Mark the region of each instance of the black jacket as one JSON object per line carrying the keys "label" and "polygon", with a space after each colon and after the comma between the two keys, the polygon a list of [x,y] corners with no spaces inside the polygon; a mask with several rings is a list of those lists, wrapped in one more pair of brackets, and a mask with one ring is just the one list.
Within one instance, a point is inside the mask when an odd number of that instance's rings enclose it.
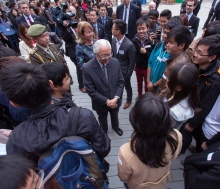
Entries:
{"label": "black jacket", "polygon": [[[143,16],[141,14],[141,8],[136,5],[132,3],[130,3],[129,17],[128,22],[128,35],[127,35],[130,40],[132,40],[134,37],[137,31],[136,25],[136,21]],[[116,18],[118,19],[122,19],[123,21],[124,5],[125,4],[120,4],[122,5],[117,6],[116,11]]]}
{"label": "black jacket", "polygon": [[[104,25],[107,36],[107,38],[111,45],[112,41],[112,33],[113,19],[111,17],[107,16],[106,17],[106,21],[105,25]],[[98,20],[97,18],[97,23],[103,24],[102,21],[101,16],[99,16]]]}
{"label": "black jacket", "polygon": [[[17,153],[22,153],[31,159],[37,160],[41,154],[49,148],[55,143],[62,138],[71,135],[71,133],[67,133],[69,122],[69,115],[67,102],[50,105],[40,111],[36,113],[33,112],[29,119],[16,127],[13,131],[7,143],[6,148],[8,154]],[[96,119],[94,115],[89,109],[81,108],[77,126],[77,136],[80,136],[86,139],[91,143],[91,147],[96,151],[99,156],[103,158],[107,156],[110,150],[110,139],[101,128]]]}
{"label": "black jacket", "polygon": [[214,189],[219,189],[220,183],[220,155],[220,151],[219,146],[220,148],[220,142],[211,147],[207,150],[201,153],[188,156],[185,160],[184,163],[185,183],[185,189],[209,189],[207,188]]}
{"label": "black jacket", "polygon": [[188,25],[189,28],[190,26],[190,30],[193,38],[196,37],[199,25],[200,19],[196,16],[193,14],[190,19]]}
{"label": "black jacket", "polygon": [[[132,40],[135,46],[136,50],[136,67],[137,67],[141,69],[147,69],[148,65],[148,60],[150,56],[151,50],[152,52],[151,42],[149,38],[147,37],[143,43],[142,45],[141,42],[138,36],[139,35],[136,35],[133,40]],[[146,53],[144,54],[140,53],[140,49],[141,47],[145,47],[146,51]]]}
{"label": "black jacket", "polygon": [[65,28],[63,32],[63,36],[62,34],[63,39],[65,42],[65,46],[66,56],[70,57],[75,59],[76,57],[75,49],[77,44],[76,39],[76,37],[72,30],[69,28]]}
{"label": "black jacket", "polygon": [[220,20],[220,2],[217,3],[216,8],[215,6],[215,2],[216,4],[217,0],[214,0],[212,4],[212,6],[210,10],[206,21],[204,25],[204,27],[206,27],[208,23],[209,23],[216,20]]}
{"label": "black jacket", "polygon": [[200,102],[200,111],[195,114],[194,117],[188,120],[189,125],[193,128],[196,128],[202,125],[202,124],[214,105],[220,93],[220,67],[220,62],[218,59],[217,61],[213,62],[204,70],[200,70],[199,77],[198,86],[199,90]]}

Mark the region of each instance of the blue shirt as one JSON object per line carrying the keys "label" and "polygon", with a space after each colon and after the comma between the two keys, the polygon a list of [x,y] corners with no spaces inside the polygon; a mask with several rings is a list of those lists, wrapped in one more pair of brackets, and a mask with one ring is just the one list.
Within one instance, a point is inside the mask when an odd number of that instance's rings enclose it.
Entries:
{"label": "blue shirt", "polygon": [[163,42],[161,42],[161,44],[159,48],[158,47],[159,44],[156,45],[153,50],[148,61],[148,67],[151,67],[150,78],[150,80],[153,84],[157,82],[162,76],[166,67],[166,62],[165,62],[168,58],[170,56],[168,52],[164,49],[165,43]]}

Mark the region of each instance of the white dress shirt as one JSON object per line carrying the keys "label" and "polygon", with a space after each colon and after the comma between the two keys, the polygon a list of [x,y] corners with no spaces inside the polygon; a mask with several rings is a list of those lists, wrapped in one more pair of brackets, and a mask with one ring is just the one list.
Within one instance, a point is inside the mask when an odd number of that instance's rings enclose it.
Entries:
{"label": "white dress shirt", "polygon": [[116,50],[117,54],[120,47],[125,36],[119,41],[118,41],[116,37],[116,44],[117,52]]}

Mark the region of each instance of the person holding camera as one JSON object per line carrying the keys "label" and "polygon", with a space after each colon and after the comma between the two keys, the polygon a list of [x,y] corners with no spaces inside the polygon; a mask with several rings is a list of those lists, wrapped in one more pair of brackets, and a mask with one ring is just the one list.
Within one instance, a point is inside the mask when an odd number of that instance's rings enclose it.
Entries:
{"label": "person holding camera", "polygon": [[76,29],[78,24],[78,20],[76,18],[76,13],[72,11],[68,11],[70,12],[65,13],[63,19],[63,27],[64,25],[63,33],[62,37],[65,42],[65,48],[66,56],[70,57],[71,61],[75,64],[76,68],[77,79],[79,84],[79,89],[85,88],[84,87],[83,82],[82,73],[81,69],[77,66],[76,55],[75,50],[77,43],[76,41],[77,37]]}

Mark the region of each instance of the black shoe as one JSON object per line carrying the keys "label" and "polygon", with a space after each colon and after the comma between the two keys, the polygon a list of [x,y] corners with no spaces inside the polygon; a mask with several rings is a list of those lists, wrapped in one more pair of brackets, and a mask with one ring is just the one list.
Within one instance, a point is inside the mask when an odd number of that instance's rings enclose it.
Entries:
{"label": "black shoe", "polygon": [[116,130],[114,131],[120,136],[124,135],[123,134],[123,131],[119,128],[115,129],[112,130]]}

